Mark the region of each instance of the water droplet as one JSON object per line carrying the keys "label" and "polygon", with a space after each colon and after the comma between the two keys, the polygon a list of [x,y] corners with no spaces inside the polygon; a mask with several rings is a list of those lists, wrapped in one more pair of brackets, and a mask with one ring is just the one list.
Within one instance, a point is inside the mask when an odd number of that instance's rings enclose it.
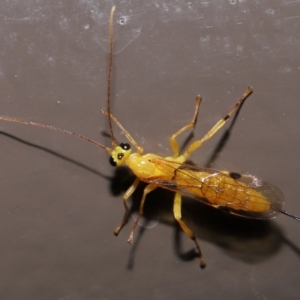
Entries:
{"label": "water droplet", "polygon": [[124,16],[120,17],[120,19],[116,22],[119,24],[123,26],[124,25],[126,25],[129,19],[129,17],[127,16]]}

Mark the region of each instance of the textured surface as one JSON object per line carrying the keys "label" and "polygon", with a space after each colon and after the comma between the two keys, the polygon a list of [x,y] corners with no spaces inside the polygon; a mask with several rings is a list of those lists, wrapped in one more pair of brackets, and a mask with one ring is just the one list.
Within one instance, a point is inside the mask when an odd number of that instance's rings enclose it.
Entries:
{"label": "textured surface", "polygon": [[[183,211],[186,221],[197,234],[208,267],[200,271],[197,258],[181,253],[193,249],[193,243],[173,224],[171,196],[158,191],[146,202],[146,210],[155,212],[151,219],[138,229],[132,247],[126,243],[133,222],[132,217],[117,239],[112,232],[123,216],[122,194],[131,181],[120,169],[115,177],[104,151],[77,139],[45,130],[1,122],[0,212],[0,299],[7,299],[172,299],[272,299],[299,299],[300,224],[284,216],[267,223],[251,222],[206,209],[187,201]],[[213,167],[253,174],[280,188],[286,197],[285,210],[300,215],[299,187],[300,119],[300,59],[300,2],[279,0],[163,1],[116,1],[115,49],[112,109],[124,126],[147,151],[169,156],[168,136],[191,120],[197,93],[203,95],[195,136],[200,137],[218,120],[225,115],[249,85],[254,88],[254,93],[243,106],[225,146],[213,161]],[[0,114],[53,125],[80,133],[109,145],[109,139],[103,134],[108,128],[106,119],[99,111],[105,106],[108,38],[108,17],[112,1],[71,0],[67,1],[29,0],[2,1],[0,23]],[[221,132],[192,156],[194,162],[205,166],[222,137]]]}

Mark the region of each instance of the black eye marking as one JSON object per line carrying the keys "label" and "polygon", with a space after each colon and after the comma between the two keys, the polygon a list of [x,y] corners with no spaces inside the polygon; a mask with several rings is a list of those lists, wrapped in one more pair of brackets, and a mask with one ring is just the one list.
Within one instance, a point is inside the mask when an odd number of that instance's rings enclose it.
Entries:
{"label": "black eye marking", "polygon": [[118,153],[118,160],[121,160],[123,158],[124,154],[125,153]]}
{"label": "black eye marking", "polygon": [[110,164],[115,167],[117,166],[117,164],[113,158],[114,157],[110,156],[109,161]]}
{"label": "black eye marking", "polygon": [[120,143],[119,147],[120,146],[123,150],[129,150],[131,148],[129,144],[127,143]]}

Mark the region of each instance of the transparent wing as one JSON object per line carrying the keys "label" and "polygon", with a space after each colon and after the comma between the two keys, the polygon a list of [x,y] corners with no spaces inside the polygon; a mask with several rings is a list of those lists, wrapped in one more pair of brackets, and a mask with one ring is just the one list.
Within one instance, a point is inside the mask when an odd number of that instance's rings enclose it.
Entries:
{"label": "transparent wing", "polygon": [[278,212],[285,213],[282,209],[284,202],[284,197],[281,191],[274,186],[250,174],[243,174],[199,167],[187,164],[182,164],[161,158],[155,158],[151,160],[159,169],[163,171],[164,176],[149,177],[145,182],[153,183],[162,188],[177,192],[184,196],[189,197],[229,213],[250,218],[258,218],[267,219],[275,217]]}

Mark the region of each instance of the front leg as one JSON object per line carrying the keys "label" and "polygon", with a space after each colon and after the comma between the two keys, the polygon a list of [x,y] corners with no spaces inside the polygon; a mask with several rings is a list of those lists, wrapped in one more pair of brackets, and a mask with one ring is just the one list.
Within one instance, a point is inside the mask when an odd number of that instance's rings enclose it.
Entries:
{"label": "front leg", "polygon": [[152,183],[148,185],[147,185],[144,190],[141,202],[140,204],[138,216],[130,233],[129,240],[128,238],[128,243],[130,243],[130,245],[133,241],[133,235],[137,225],[140,219],[140,218],[143,214],[144,203],[147,195],[149,193],[157,188],[157,185],[156,185]]}
{"label": "front leg", "polygon": [[137,187],[140,181],[137,177],[135,180],[125,193],[123,197],[123,203],[125,210],[125,211],[121,224],[114,230],[114,234],[117,236],[125,224],[126,224],[128,215],[128,207],[126,202],[132,194],[133,194]]}

